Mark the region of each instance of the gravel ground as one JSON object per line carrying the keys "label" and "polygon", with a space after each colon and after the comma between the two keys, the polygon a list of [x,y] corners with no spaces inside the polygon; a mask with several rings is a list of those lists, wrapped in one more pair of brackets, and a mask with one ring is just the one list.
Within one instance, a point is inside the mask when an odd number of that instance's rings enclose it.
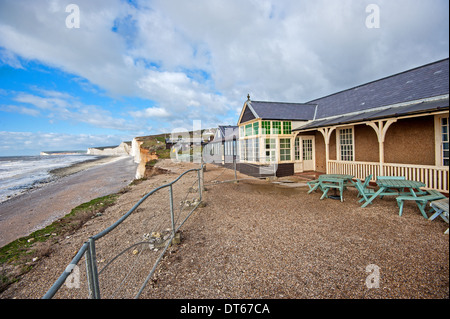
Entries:
{"label": "gravel ground", "polygon": [[[321,192],[307,194],[307,187],[294,177],[286,178],[294,182],[289,187],[263,180],[243,180],[238,183],[214,183],[235,178],[233,171],[207,164],[205,178],[204,207],[198,208],[181,228],[182,244],[170,246],[140,298],[332,298],[449,298],[449,236],[443,234],[448,225],[440,219],[431,222],[424,219],[413,203],[405,204],[403,216],[399,218],[397,205],[394,198],[377,199],[370,207],[361,208],[354,189],[350,188],[344,192],[345,203],[331,199],[319,200]],[[125,252],[100,274],[102,298],[132,298],[137,292],[162,250],[155,251],[146,244],[131,245],[150,238],[144,234],[159,233],[163,236],[170,223],[168,208],[168,190],[164,189],[146,202],[119,227],[97,242],[97,262],[100,271],[119,252]],[[171,181],[188,168],[199,167],[194,164],[163,161],[157,165],[168,170],[166,174],[156,175],[137,185],[120,197],[117,204],[107,209],[103,215],[92,220],[69,238],[62,238],[53,247],[50,256],[37,261],[33,270],[2,294],[1,298],[41,298],[62,272],[86,239],[109,226],[128,210],[146,193],[156,187]],[[196,198],[196,173],[189,173],[173,187],[177,226],[191,210],[184,202]],[[87,298],[83,258],[79,270],[80,288],[62,287],[54,298]],[[366,271],[367,267],[379,270],[379,287],[368,289],[366,279],[375,273]],[[238,173],[238,178],[248,177]]]}

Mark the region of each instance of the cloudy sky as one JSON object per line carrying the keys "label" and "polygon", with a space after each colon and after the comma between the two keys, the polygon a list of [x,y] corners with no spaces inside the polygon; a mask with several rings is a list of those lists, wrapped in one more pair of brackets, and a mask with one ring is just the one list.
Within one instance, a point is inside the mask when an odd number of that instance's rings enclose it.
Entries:
{"label": "cloudy sky", "polygon": [[304,102],[351,87],[445,58],[449,57],[449,0],[156,0],[152,1],[88,0],[0,0],[0,156],[37,154],[42,150],[76,150],[94,146],[116,145],[135,136],[168,133],[177,128],[192,129],[194,120],[200,120],[202,128],[216,127],[221,124],[236,124],[248,92],[253,100]]}

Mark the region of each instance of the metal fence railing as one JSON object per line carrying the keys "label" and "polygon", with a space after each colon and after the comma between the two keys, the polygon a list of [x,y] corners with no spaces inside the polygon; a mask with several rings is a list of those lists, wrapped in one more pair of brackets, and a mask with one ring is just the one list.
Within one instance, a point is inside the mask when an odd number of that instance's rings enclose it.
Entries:
{"label": "metal fence railing", "polygon": [[[95,235],[90,237],[81,247],[60,276],[43,297],[43,299],[50,299],[54,297],[75,269],[79,269],[78,265],[84,257],[85,263],[85,274],[89,297],[93,299],[100,299],[102,290],[101,286],[104,280],[99,280],[99,275],[103,275],[115,261],[116,262],[130,250],[140,246],[147,247],[151,253],[156,241],[150,239],[150,233],[142,240],[133,243],[125,248],[122,245],[120,253],[114,252],[114,256],[110,260],[99,272],[97,268],[98,263],[97,241],[109,234],[126,220],[134,213],[142,214],[137,209],[152,195],[156,196],[162,189],[169,188],[168,196],[170,209],[170,221],[168,217],[159,223],[158,227],[163,227],[163,224],[170,223],[166,229],[167,233],[162,241],[163,235],[161,232],[155,232],[160,240],[159,247],[159,255],[152,255],[151,262],[145,262],[146,265],[154,264],[149,272],[145,272],[146,276],[140,285],[133,283],[132,287],[140,287],[138,293],[134,294],[134,298],[139,298],[155,271],[158,265],[181,227],[200,204],[202,201],[203,177],[203,163],[200,168],[191,169],[184,172],[172,181],[166,184],[155,188],[142,197],[131,209],[108,228]],[[176,199],[180,202],[180,207],[177,210],[174,193],[174,188],[176,183],[189,173],[194,173],[197,172],[197,176],[191,177],[192,184],[187,186],[185,182],[179,182],[188,190],[184,197],[179,195]],[[130,275],[135,269],[138,258],[143,250],[140,250],[133,262],[132,267],[126,269],[125,273],[121,279],[115,278],[115,287],[109,290],[115,291],[107,298],[114,297],[119,290],[124,287],[125,280],[130,280]],[[194,200],[188,201],[187,197],[195,185],[198,184],[198,197]],[[115,240],[122,244],[124,242],[123,237]],[[186,212],[182,214],[183,208],[187,208]],[[174,213],[178,210],[177,217]],[[118,268],[124,268],[121,264]],[[189,202],[188,206],[183,204]],[[179,191],[181,194],[181,187]],[[104,256],[105,252],[101,255]]]}

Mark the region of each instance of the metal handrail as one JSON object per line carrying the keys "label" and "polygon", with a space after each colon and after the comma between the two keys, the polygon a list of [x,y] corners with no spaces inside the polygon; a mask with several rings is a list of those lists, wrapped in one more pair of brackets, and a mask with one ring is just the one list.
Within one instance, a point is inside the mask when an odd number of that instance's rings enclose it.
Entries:
{"label": "metal handrail", "polygon": [[[95,249],[95,241],[106,235],[118,226],[125,220],[149,197],[156,192],[164,188],[169,187],[170,193],[170,207],[172,226],[172,233],[167,245],[156,262],[141,288],[136,296],[138,299],[149,279],[154,272],[157,265],[166,251],[175,234],[198,206],[202,202],[203,174],[202,175],[204,164],[202,164],[200,168],[188,170],[179,175],[176,179],[171,182],[154,189],[145,195],[125,214],[112,225],[99,233],[89,238],[89,240],[84,243],[76,255],[69,264],[64,271],[42,298],[43,299],[51,299],[61,287],[72,272],[74,268],[86,253],[86,265],[90,298],[100,299],[99,283]],[[178,181],[186,174],[193,171],[198,171],[199,202],[191,211],[182,223],[176,228],[174,223],[173,200],[173,192],[172,185]]]}

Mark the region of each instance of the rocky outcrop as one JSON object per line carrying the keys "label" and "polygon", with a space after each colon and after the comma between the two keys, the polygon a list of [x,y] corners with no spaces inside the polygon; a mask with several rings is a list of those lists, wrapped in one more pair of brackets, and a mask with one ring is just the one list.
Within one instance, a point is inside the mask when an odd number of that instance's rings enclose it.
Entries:
{"label": "rocky outcrop", "polygon": [[150,172],[146,172],[150,169],[151,169],[147,163],[154,161],[158,159],[158,157],[155,152],[150,152],[149,150],[145,149],[139,148],[139,159],[140,159],[136,174],[136,179],[144,178],[145,177],[149,177]]}
{"label": "rocky outcrop", "polygon": [[140,146],[141,146],[143,142],[138,140],[137,138],[133,138],[132,142],[131,143],[131,153],[130,155],[134,157],[135,164],[136,163],[140,163],[141,159],[140,156]]}

